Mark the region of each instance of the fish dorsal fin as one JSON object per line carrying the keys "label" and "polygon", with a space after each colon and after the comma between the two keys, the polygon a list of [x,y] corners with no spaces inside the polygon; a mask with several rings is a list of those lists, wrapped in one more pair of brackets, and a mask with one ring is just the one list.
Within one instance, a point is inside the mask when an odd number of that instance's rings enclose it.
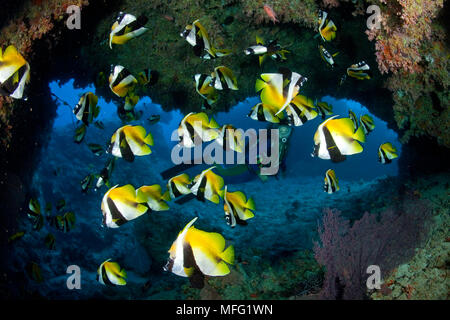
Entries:
{"label": "fish dorsal fin", "polygon": [[264,41],[260,36],[256,35],[256,43],[262,45],[264,45]]}

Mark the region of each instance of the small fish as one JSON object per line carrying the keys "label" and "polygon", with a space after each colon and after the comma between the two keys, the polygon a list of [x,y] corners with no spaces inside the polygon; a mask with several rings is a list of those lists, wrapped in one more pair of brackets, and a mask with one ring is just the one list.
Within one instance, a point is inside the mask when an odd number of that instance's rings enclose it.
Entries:
{"label": "small fish", "polygon": [[363,61],[356,64],[351,65],[347,70],[347,75],[356,79],[360,80],[371,79],[372,76],[369,65]]}
{"label": "small fish", "polygon": [[101,121],[95,121],[94,124],[94,126],[98,128],[98,129],[102,129],[103,130],[105,128],[103,122]]}
{"label": "small fish", "polygon": [[26,271],[29,277],[33,280],[39,283],[43,282],[43,280],[44,280],[42,276],[41,269],[37,263],[35,262],[29,262],[26,266]]}
{"label": "small fish", "polygon": [[74,142],[78,144],[80,144],[83,140],[86,134],[86,128],[87,128],[85,124],[83,122],[81,125],[77,127],[75,133],[74,138]]}
{"label": "small fish", "polygon": [[227,151],[232,150],[240,153],[244,151],[245,146],[245,142],[243,136],[243,131],[237,129],[233,126],[229,124],[224,125],[220,131],[218,138],[216,138],[217,143],[223,147]]}
{"label": "small fish", "polygon": [[116,20],[111,29],[109,45],[112,50],[112,44],[125,44],[130,40],[134,38],[138,37],[145,33],[148,29],[143,26],[148,22],[148,18],[144,16],[141,16],[137,18],[133,15],[120,12]]}
{"label": "small fish", "polygon": [[391,163],[393,159],[398,157],[397,150],[392,144],[388,142],[388,143],[381,144],[378,150],[378,160],[383,164],[387,164]]}
{"label": "small fish", "polygon": [[281,113],[279,115],[275,115],[278,111],[278,109],[270,105],[262,103],[259,103],[253,107],[248,115],[251,119],[259,121],[264,121],[274,123],[280,123],[280,120],[284,119],[284,115],[285,114]]}
{"label": "small fish", "polygon": [[25,86],[30,80],[30,65],[17,50],[12,44],[3,51],[0,46],[0,96],[9,96],[15,99],[23,99],[24,97]]}
{"label": "small fish", "polygon": [[129,162],[133,162],[136,155],[137,156],[143,156],[151,154],[152,152],[149,146],[153,146],[154,144],[153,137],[151,133],[147,133],[144,127],[140,126],[135,126],[127,125],[118,129],[112,136],[110,141],[110,145],[108,149],[108,153],[111,153],[113,156],[121,158]]}
{"label": "small fish", "polygon": [[60,199],[57,203],[56,207],[57,211],[60,211],[65,208],[66,204],[66,203],[65,199]]}
{"label": "small fish", "polygon": [[184,38],[190,45],[194,47],[194,54],[199,57],[203,59],[214,59],[218,57],[222,57],[230,54],[232,51],[225,49],[217,49],[211,44],[209,36],[205,28],[201,24],[199,20],[195,20],[191,25],[187,25],[184,31],[180,33],[180,36]]}
{"label": "small fish", "polygon": [[254,217],[252,210],[255,210],[255,204],[252,198],[247,199],[244,193],[240,191],[232,192],[227,192],[227,186],[225,186],[224,201],[224,207],[225,217],[227,224],[235,228],[236,224],[243,225],[247,225],[246,219],[247,220]]}
{"label": "small fish", "polygon": [[131,220],[134,220],[147,212],[149,208],[147,204],[138,201],[135,188],[129,184],[121,187],[115,186],[108,190],[103,197],[101,205],[101,208],[103,216],[103,224],[109,228],[117,228]]}
{"label": "small fish", "polygon": [[335,65],[334,59],[333,58],[339,54],[339,52],[333,53],[335,54],[330,54],[324,47],[323,45],[319,45],[318,48],[319,48],[319,52],[321,57],[330,67],[334,67]]}
{"label": "small fish", "polygon": [[333,108],[332,105],[325,102],[320,101],[316,101],[315,106],[322,118],[323,119],[325,119],[326,115],[331,115],[332,113]]}
{"label": "small fish", "polygon": [[195,87],[197,92],[202,98],[206,100],[206,103],[210,106],[218,101],[218,94],[217,90],[214,86],[212,77],[204,74],[196,74],[194,77],[195,83]]}
{"label": "small fish", "polygon": [[123,107],[124,110],[127,111],[133,111],[135,106],[136,106],[139,101],[139,96],[135,95],[130,93],[129,95],[125,97],[125,103]]}
{"label": "small fish", "polygon": [[267,45],[264,44],[264,40],[256,35],[256,45],[252,46],[244,50],[245,55],[257,55],[259,59],[259,64],[262,65],[266,57],[270,56],[273,60],[283,61],[287,60],[286,55],[289,51],[284,49],[278,44],[277,40],[273,40],[269,41]]}
{"label": "small fish", "polygon": [[178,128],[179,143],[183,146],[189,148],[193,147],[198,140],[199,143],[204,142],[208,142],[216,139],[219,135],[218,128],[220,127],[214,118],[209,119],[207,114],[202,112],[200,113],[195,113],[191,112],[183,118]]}
{"label": "small fish", "polygon": [[167,184],[167,188],[169,192],[171,199],[175,199],[182,195],[190,194],[191,192],[189,186],[192,182],[189,177],[188,174],[184,173],[179,175],[178,175],[169,179]]}
{"label": "small fish", "polygon": [[297,95],[285,109],[287,116],[287,124],[293,126],[300,126],[304,124],[308,121],[313,119],[317,117],[318,113],[314,110],[315,108],[314,104],[312,99],[307,97],[303,95]]}
{"label": "small fish", "polygon": [[326,172],[324,180],[324,191],[328,193],[329,194],[331,194],[339,190],[338,180],[334,171],[335,170],[329,169]]}
{"label": "small fish", "polygon": [[78,103],[73,110],[73,112],[78,120],[82,121],[87,127],[92,122],[98,115],[101,107],[97,106],[98,100],[97,96],[91,92],[86,92],[88,93],[83,94],[80,99]]}
{"label": "small fish", "polygon": [[32,220],[33,224],[33,229],[38,231],[43,227],[44,223],[44,218],[41,212],[40,204],[39,203],[37,199],[33,198],[31,198],[29,202],[28,208],[29,208],[27,215]]}
{"label": "small fish", "polygon": [[203,171],[198,175],[194,178],[191,184],[190,189],[193,194],[197,196],[197,199],[201,201],[205,201],[205,199],[217,204],[220,202],[220,198],[223,198],[224,194],[224,190],[223,189],[224,185],[224,181],[222,177],[216,174],[212,171],[215,167],[214,166],[210,168]]}
{"label": "small fish", "polygon": [[168,190],[162,194],[162,189],[160,185],[156,184],[151,186],[142,186],[136,190],[137,201],[141,203],[147,203],[148,207],[153,211],[164,211],[169,210],[169,207],[165,201],[169,201],[171,198]]}
{"label": "small fish", "polygon": [[75,215],[73,212],[67,212],[63,215],[61,215],[51,216],[47,218],[49,222],[50,226],[51,226],[62,232],[66,233],[73,229],[76,220]]}
{"label": "small fish", "polygon": [[318,20],[319,28],[318,26],[319,33],[323,41],[327,41],[328,42],[333,40],[336,38],[336,34],[337,28],[333,21],[328,18],[328,13],[324,11],[319,10]]}
{"label": "small fish", "polygon": [[110,187],[110,180],[112,172],[114,168],[115,162],[116,157],[112,157],[106,161],[105,167],[101,170],[101,171],[99,175],[95,186],[95,190],[99,189],[101,186],[106,185],[109,189]]}
{"label": "small fish", "polygon": [[364,115],[360,116],[360,123],[366,135],[367,135],[374,130],[375,126],[374,121],[372,117],[366,114],[367,115]]}
{"label": "small fish", "polygon": [[351,110],[349,110],[349,117],[352,121],[356,132],[357,128],[358,130],[359,124],[358,119],[355,113]]}
{"label": "small fish", "polygon": [[220,66],[215,68],[211,75],[211,81],[210,85],[212,85],[218,90],[230,89],[231,90],[238,90],[237,81],[237,80],[232,71],[232,70],[224,66]]}
{"label": "small fish", "polygon": [[271,73],[261,74],[261,79],[256,80],[255,88],[256,92],[261,91],[261,99],[262,103],[270,105],[278,109],[276,115],[282,112],[299,92],[300,88],[307,80],[307,78],[295,72],[289,71],[291,70],[279,68],[281,73]]}
{"label": "small fish", "polygon": [[116,66],[111,66],[111,73],[109,77],[109,84],[111,91],[115,94],[120,97],[126,97],[129,93],[133,91],[138,82],[136,78],[126,69],[122,66],[118,65]]}
{"label": "small fish", "polygon": [[227,264],[234,264],[234,247],[231,245],[225,249],[226,243],[222,235],[216,233],[203,231],[195,228],[193,225],[197,218],[193,218],[184,228],[179,234],[169,250],[169,258],[164,268],[165,271],[171,272],[179,276],[188,277],[193,287],[200,288],[204,287],[204,276],[225,276],[231,272]]}
{"label": "small fish", "polygon": [[83,178],[80,182],[81,186],[81,190],[83,193],[87,193],[87,192],[91,186],[94,179],[94,174],[88,174],[87,176]]}
{"label": "small fish", "polygon": [[151,125],[158,123],[160,119],[160,115],[152,115],[147,119]]}
{"label": "small fish", "polygon": [[25,234],[25,232],[24,231],[20,231],[18,232],[17,232],[13,235],[8,238],[8,243],[10,243],[18,239],[22,238]]}
{"label": "small fish", "polygon": [[46,247],[50,250],[54,250],[55,248],[55,240],[56,242],[54,235],[52,233],[48,233],[44,240]]}
{"label": "small fish", "polygon": [[279,22],[274,11],[271,6],[270,6],[266,4],[263,7],[264,10],[268,16],[273,22],[274,24],[278,22]]}
{"label": "small fish", "polygon": [[140,85],[153,85],[157,82],[159,77],[159,73],[155,70],[145,69],[137,75],[137,79]]}
{"label": "small fish", "polygon": [[93,143],[89,143],[88,146],[88,147],[92,153],[94,153],[96,156],[100,156],[105,152],[104,149],[101,145]]}
{"label": "small fish", "polygon": [[352,120],[349,118],[334,119],[337,115],[328,119],[321,124],[319,126],[314,136],[314,141],[315,147],[312,156],[317,156],[322,159],[330,159],[334,162],[340,162],[345,160],[347,155],[357,154],[363,151],[363,148],[359,142],[365,142],[366,137],[362,128],[360,126],[355,132]]}
{"label": "small fish", "polygon": [[126,280],[127,276],[126,271],[122,268],[120,266],[117,262],[111,262],[109,258],[101,264],[97,271],[97,279],[101,284],[106,285],[114,286],[118,285],[122,286],[126,285]]}

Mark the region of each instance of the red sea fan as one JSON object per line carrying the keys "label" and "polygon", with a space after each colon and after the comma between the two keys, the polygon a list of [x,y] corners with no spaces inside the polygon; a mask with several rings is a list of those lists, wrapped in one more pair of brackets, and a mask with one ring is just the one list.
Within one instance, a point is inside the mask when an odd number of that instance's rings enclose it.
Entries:
{"label": "red sea fan", "polygon": [[340,211],[336,210],[326,209],[322,222],[323,226],[319,228],[320,243],[314,242],[315,259],[327,269],[321,295],[322,299],[362,299],[366,298],[367,267],[371,265],[379,265],[382,277],[398,265],[412,257],[414,250],[421,242],[425,233],[428,229],[428,221],[432,211],[423,201],[408,197],[395,208],[390,208],[377,215],[366,212],[360,220],[354,222],[352,226],[341,215]]}

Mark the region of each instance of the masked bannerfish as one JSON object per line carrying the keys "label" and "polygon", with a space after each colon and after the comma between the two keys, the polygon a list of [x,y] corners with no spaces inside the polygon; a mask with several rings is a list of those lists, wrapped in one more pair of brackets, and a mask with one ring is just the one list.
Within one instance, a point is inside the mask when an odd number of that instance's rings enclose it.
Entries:
{"label": "masked bannerfish", "polygon": [[228,151],[229,150],[233,150],[237,152],[243,152],[245,145],[244,139],[242,135],[242,130],[237,130],[234,126],[227,124],[229,125],[224,125],[220,131],[218,138],[216,140],[219,145],[223,146],[224,150]]}
{"label": "masked bannerfish", "polygon": [[197,216],[187,224],[173,243],[169,251],[170,256],[163,270],[171,272],[179,276],[188,277],[194,287],[201,288],[204,284],[204,275],[209,276],[225,276],[231,272],[227,264],[234,264],[234,248],[230,245],[225,250],[225,240],[221,234],[203,231],[195,228],[193,225],[197,218]]}
{"label": "masked bannerfish", "polygon": [[25,85],[30,81],[30,65],[17,50],[14,46],[10,45],[3,51],[0,46],[0,95],[5,96],[9,96],[15,99],[22,99],[24,96]]}
{"label": "masked bannerfish", "polygon": [[97,279],[101,284],[114,286],[117,285],[122,285],[120,286],[126,285],[126,280],[127,276],[126,271],[122,268],[120,266],[117,262],[111,262],[109,258],[101,264],[97,271],[98,276]]}
{"label": "masked bannerfish", "polygon": [[326,62],[329,66],[334,67],[335,63],[333,58],[339,54],[339,52],[333,53],[335,54],[330,54],[324,47],[323,45],[319,45],[319,50],[321,58]]}
{"label": "masked bannerfish", "polygon": [[391,163],[393,159],[398,157],[397,153],[397,149],[390,143],[385,143],[381,145],[380,146],[378,150],[378,160],[383,164],[387,164]]}
{"label": "masked bannerfish", "polygon": [[137,18],[133,15],[120,12],[117,19],[113,25],[111,29],[109,43],[110,48],[112,49],[112,44],[125,44],[130,40],[134,38],[138,37],[147,31],[148,29],[144,27],[148,20],[145,16],[141,16]]}
{"label": "masked bannerfish", "polygon": [[214,166],[210,168],[203,171],[195,177],[190,187],[191,192],[201,201],[204,201],[205,199],[217,204],[220,202],[220,198],[223,198],[224,192],[223,188],[224,186],[224,181],[222,177],[216,174],[211,170],[215,168]]}
{"label": "masked bannerfish", "polygon": [[201,97],[205,99],[208,105],[211,105],[217,102],[218,98],[218,93],[215,87],[214,86],[212,77],[204,74],[196,74],[194,77],[196,89],[197,93],[199,93]]}
{"label": "masked bannerfish", "polygon": [[374,130],[375,126],[374,121],[372,117],[368,115],[363,115],[361,116],[360,117],[360,124],[362,127],[366,135],[367,135]]}
{"label": "masked bannerfish", "polygon": [[88,174],[87,176],[83,178],[80,182],[81,188],[82,193],[87,193],[89,189],[90,189],[92,184],[94,180],[95,175],[93,174]]}
{"label": "masked bannerfish", "polygon": [[169,192],[162,193],[162,189],[160,185],[156,184],[151,186],[143,186],[137,189],[137,198],[138,202],[146,203],[151,210],[156,211],[164,211],[169,210],[169,207],[165,201],[169,201],[170,197]]}
{"label": "masked bannerfish", "polygon": [[183,118],[179,126],[178,131],[179,140],[181,145],[185,147],[193,147],[196,141],[207,142],[214,140],[218,137],[219,133],[218,128],[220,127],[213,117],[210,121],[206,113],[200,112],[202,113],[190,113]]}
{"label": "masked bannerfish", "polygon": [[151,133],[147,134],[145,128],[141,126],[135,126],[127,125],[118,129],[113,135],[110,141],[110,146],[108,152],[117,157],[120,157],[130,162],[134,161],[135,156],[144,156],[150,154],[152,152],[149,146],[153,146],[154,142]]}
{"label": "masked bannerfish", "polygon": [[153,85],[157,82],[159,77],[159,73],[157,71],[149,69],[145,69],[145,70],[141,72],[137,75],[137,79],[140,85]]}
{"label": "masked bannerfish", "polygon": [[63,215],[49,216],[47,218],[48,222],[49,220],[49,225],[65,233],[69,232],[74,227],[76,218],[75,219],[75,214],[72,212],[68,212]]}
{"label": "masked bannerfish", "polygon": [[214,48],[210,41],[210,39],[206,30],[200,23],[199,20],[195,20],[191,25],[187,25],[184,31],[180,33],[180,36],[186,39],[189,44],[194,47],[194,54],[204,59],[213,59],[224,56],[229,55],[232,51],[223,49],[224,50]]}
{"label": "masked bannerfish", "polygon": [[175,199],[181,196],[182,195],[190,194],[191,192],[190,188],[189,187],[191,183],[191,181],[188,175],[189,174],[184,173],[179,175],[178,175],[169,179],[167,184],[167,188],[169,192],[171,199]]}
{"label": "masked bannerfish", "polygon": [[138,201],[135,188],[130,184],[120,187],[115,186],[106,192],[102,200],[101,208],[103,215],[103,224],[110,228],[117,228],[129,221],[137,218],[146,213],[149,208],[146,202]]}
{"label": "masked bannerfish", "polygon": [[278,44],[276,39],[269,42],[266,46],[263,41],[260,37],[256,36],[256,45],[250,47],[244,50],[245,55],[259,55],[259,61],[260,67],[268,55],[273,59],[283,61],[287,59],[285,55],[290,52],[288,50],[282,49],[280,45]]}
{"label": "masked bannerfish", "polygon": [[88,93],[83,94],[78,103],[73,110],[73,112],[78,120],[82,121],[87,127],[93,121],[98,115],[101,107],[97,106],[98,101],[98,97],[91,92],[86,92]]}
{"label": "masked bannerfish", "polygon": [[324,182],[324,191],[330,194],[335,192],[339,190],[338,180],[335,174],[334,170],[330,169],[329,168],[326,172]]}
{"label": "masked bannerfish", "polygon": [[133,91],[135,87],[138,82],[136,78],[125,68],[119,65],[117,66],[112,66],[111,73],[109,77],[109,85],[113,93],[120,97],[125,97],[128,93]]}
{"label": "masked bannerfish", "polygon": [[261,91],[261,99],[262,103],[270,105],[278,109],[276,115],[282,112],[289,104],[298,93],[300,88],[307,79],[296,72],[287,71],[284,73],[260,74],[262,79],[257,79],[255,86],[256,92]]}
{"label": "masked bannerfish", "polygon": [[365,142],[365,135],[362,128],[358,128],[355,132],[352,120],[348,118],[334,119],[337,115],[328,119],[321,124],[319,126],[314,136],[314,140],[315,146],[313,156],[317,156],[322,159],[330,159],[334,162],[344,161],[346,159],[346,155],[350,155],[362,152],[363,148],[359,142]]}
{"label": "masked bannerfish", "polygon": [[359,79],[357,80],[371,79],[371,74],[370,67],[363,61],[356,64],[351,65],[347,70],[347,75],[354,78]]}
{"label": "masked bannerfish", "polygon": [[84,123],[80,123],[82,124],[78,126],[75,131],[74,138],[74,142],[78,144],[80,144],[84,139],[87,131],[87,127]]}
{"label": "masked bannerfish", "polygon": [[321,115],[322,119],[325,119],[326,115],[331,115],[333,106],[325,102],[320,101],[316,101],[315,106],[319,114]]}
{"label": "masked bannerfish", "polygon": [[333,21],[329,19],[328,18],[328,13],[324,11],[319,11],[319,15],[318,19],[319,27],[318,26],[319,33],[323,41],[331,41],[335,39],[336,35],[337,28]]}
{"label": "masked bannerfish", "polygon": [[242,225],[247,225],[246,219],[247,220],[254,217],[252,210],[255,210],[255,204],[252,198],[247,199],[244,193],[240,191],[232,192],[227,192],[227,186],[225,186],[224,201],[224,207],[225,217],[227,224],[233,227],[237,224]]}
{"label": "masked bannerfish", "polygon": [[275,115],[278,111],[278,109],[277,108],[267,104],[259,103],[253,107],[248,115],[251,119],[259,121],[264,121],[274,123],[278,123],[284,118],[284,114],[282,113]]}
{"label": "masked bannerfish", "polygon": [[134,108],[139,101],[139,96],[131,93],[125,97],[125,102],[124,107],[123,107],[125,111],[130,111],[134,110]]}
{"label": "masked bannerfish", "polygon": [[105,167],[102,169],[100,173],[96,182],[95,189],[96,190],[100,188],[101,186],[105,185],[109,188],[111,187],[110,184],[110,180],[112,172],[114,169],[115,162],[116,158],[115,157],[111,157],[106,163]]}
{"label": "masked bannerfish", "polygon": [[351,110],[349,110],[349,117],[352,121],[356,132],[356,130],[357,130],[359,126],[358,119],[355,113]]}
{"label": "masked bannerfish", "polygon": [[211,74],[211,85],[212,85],[218,90],[230,89],[231,90],[238,90],[237,81],[237,80],[232,71],[232,70],[224,66],[220,66],[215,68],[213,72]]}
{"label": "masked bannerfish", "polygon": [[309,120],[311,120],[317,117],[318,113],[314,110],[315,108],[313,100],[303,95],[297,95],[292,101],[285,109],[287,116],[287,124],[294,126],[300,126],[304,124]]}

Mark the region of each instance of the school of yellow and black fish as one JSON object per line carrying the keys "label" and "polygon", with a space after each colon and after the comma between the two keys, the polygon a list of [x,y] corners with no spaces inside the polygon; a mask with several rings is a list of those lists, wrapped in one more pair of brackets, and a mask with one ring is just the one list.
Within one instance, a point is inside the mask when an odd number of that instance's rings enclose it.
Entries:
{"label": "school of yellow and black fish", "polygon": [[[124,125],[114,132],[106,148],[96,144],[88,144],[89,149],[97,156],[108,152],[111,156],[99,174],[90,174],[81,181],[81,191],[98,190],[105,184],[108,188],[101,201],[101,209],[104,227],[116,228],[149,212],[169,210],[168,202],[190,194],[201,201],[207,200],[215,204],[223,202],[225,219],[228,226],[246,225],[248,219],[254,218],[255,202],[242,191],[230,191],[223,178],[214,171],[214,166],[203,171],[192,179],[185,173],[169,178],[165,187],[155,184],[136,188],[130,184],[111,186],[110,181],[117,157],[132,163],[136,156],[151,155],[154,142],[153,135],[142,126]],[[323,121],[318,127],[313,139],[314,147],[312,156],[330,160],[334,163],[343,161],[350,155],[361,153],[367,136],[375,127],[373,119],[367,114],[358,117],[350,109],[348,117],[332,116],[332,106],[299,93],[308,78],[281,66],[277,73],[263,73],[256,79],[255,91],[260,93],[261,102],[252,107],[248,115],[251,119],[272,123],[282,123],[291,126],[300,126],[320,115]],[[193,287],[202,287],[204,276],[224,276],[230,272],[229,265],[234,263],[234,249],[232,245],[226,246],[225,238],[221,234],[199,230],[194,227],[197,218],[193,218],[180,232],[170,248],[168,261],[164,269],[182,277],[189,277]],[[235,128],[232,124],[220,125],[204,112],[191,112],[184,117],[178,127],[179,145],[190,148],[201,142],[217,141],[225,149],[241,153],[246,149],[242,135],[233,132]],[[135,90],[139,86],[152,85],[158,80],[158,72],[147,68],[135,76],[122,65],[114,65],[111,69],[108,81],[111,91],[123,100],[123,105],[119,110],[119,116],[127,121],[137,118],[134,108],[140,99]],[[30,66],[14,46],[9,46],[4,51],[0,49],[0,94],[9,96],[15,99],[25,99],[25,86],[30,80]],[[202,108],[208,110],[217,100],[221,90],[239,90],[236,77],[230,68],[219,64],[210,74],[193,74],[195,91],[204,99]],[[52,214],[52,204],[47,203],[44,214],[38,201],[33,197],[29,202],[28,214],[35,230],[41,229],[45,219],[50,226],[61,232],[69,232],[75,225],[75,214],[65,209],[65,201],[61,199],[56,206],[57,214]],[[197,19],[179,34],[193,47],[193,53],[201,59],[217,59],[234,53],[229,50],[216,48],[212,43],[206,28]],[[111,28],[109,46],[112,50],[114,45],[123,45],[145,33],[147,18],[121,12]],[[74,141],[81,144],[90,123],[103,130],[103,122],[96,120],[99,114],[98,98],[93,92],[86,92],[72,111],[80,124],[75,130]],[[337,28],[327,12],[319,11],[317,21],[317,31],[323,43],[318,45],[320,57],[333,69],[337,53],[330,54],[324,45],[336,38]],[[267,57],[283,63],[290,52],[273,40],[267,41],[257,36],[256,44],[248,47],[243,53],[249,56],[258,56],[260,66]],[[107,259],[98,267],[98,282],[107,285],[126,285],[126,271],[117,263]],[[350,66],[340,81],[344,82],[348,76],[358,80],[371,79],[370,68],[363,60]],[[398,156],[395,147],[389,142],[379,145],[378,156],[380,163],[387,164]],[[330,194],[339,191],[338,179],[334,170],[330,169],[325,172],[324,191]],[[39,266],[32,261],[28,266],[30,277],[42,282]],[[45,238],[45,244],[50,249],[55,249],[55,237],[50,232]],[[10,238],[10,242],[23,236],[24,232],[19,232]],[[153,115],[149,124],[157,123],[160,115]],[[99,78],[106,78],[102,72]]]}

